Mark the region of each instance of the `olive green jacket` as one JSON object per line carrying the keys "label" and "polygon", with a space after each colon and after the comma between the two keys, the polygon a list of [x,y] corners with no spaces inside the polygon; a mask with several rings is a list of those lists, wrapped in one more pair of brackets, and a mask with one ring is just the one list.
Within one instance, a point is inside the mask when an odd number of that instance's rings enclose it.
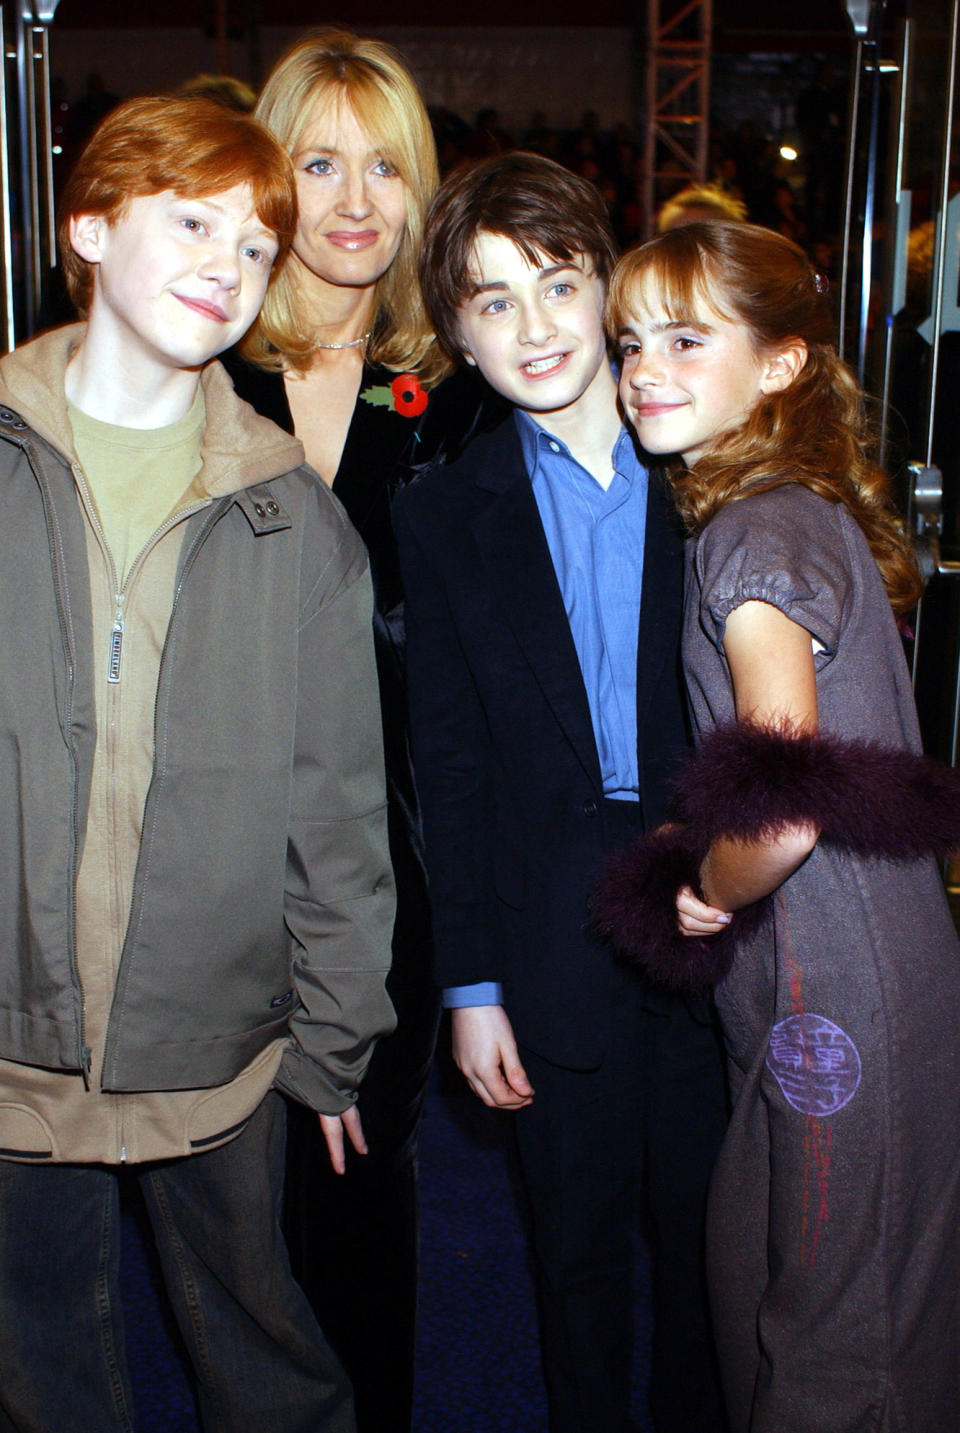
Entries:
{"label": "olive green jacket", "polygon": [[[352,1101],[375,1038],[393,1027],[384,985],[395,904],[387,845],[379,710],[371,638],[371,593],[364,549],[333,496],[299,457],[298,445],[237,400],[219,364],[204,373],[207,424],[202,455],[209,499],[185,521],[153,716],[153,756],[128,919],[117,935],[120,956],[104,1045],[101,1087],[112,1092],[192,1089],[228,1083],[274,1040],[289,1033],[276,1082],[295,1098],[324,1112],[338,1113]],[[72,1073],[90,1069],[75,931],[76,876],[82,854],[96,741],[94,665],[107,655],[92,650],[87,547],[61,383],[69,330],[46,336],[0,361],[0,928],[0,1058]]]}

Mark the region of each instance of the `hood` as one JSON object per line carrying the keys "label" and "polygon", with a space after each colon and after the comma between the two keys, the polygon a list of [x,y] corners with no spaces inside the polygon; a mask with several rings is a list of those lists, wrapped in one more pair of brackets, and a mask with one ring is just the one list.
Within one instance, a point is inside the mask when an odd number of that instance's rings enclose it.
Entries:
{"label": "hood", "polygon": [[[206,412],[204,435],[201,447],[202,466],[192,486],[207,497],[221,497],[271,479],[304,463],[303,445],[238,398],[222,364],[213,360],[202,369],[201,380]],[[72,324],[46,332],[0,359],[0,403],[19,413],[31,429],[72,465],[76,460],[64,386],[64,373],[70,357],[85,335],[85,324]]]}

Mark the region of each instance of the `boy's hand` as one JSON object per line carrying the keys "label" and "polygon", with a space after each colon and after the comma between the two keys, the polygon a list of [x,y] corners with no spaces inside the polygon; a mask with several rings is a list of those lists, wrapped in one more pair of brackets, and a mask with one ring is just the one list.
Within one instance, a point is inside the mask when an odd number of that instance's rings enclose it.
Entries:
{"label": "boy's hand", "polygon": [[345,1130],[354,1149],[361,1154],[367,1154],[367,1146],[363,1133],[359,1109],[355,1106],[351,1106],[340,1115],[317,1115],[327,1145],[332,1167],[337,1174],[344,1174],[346,1166],[343,1134]]}
{"label": "boy's hand", "polygon": [[511,1024],[502,1006],[497,1005],[455,1008],[451,1013],[453,1058],[474,1092],[489,1108],[518,1109],[531,1104],[534,1093],[520,1060]]}

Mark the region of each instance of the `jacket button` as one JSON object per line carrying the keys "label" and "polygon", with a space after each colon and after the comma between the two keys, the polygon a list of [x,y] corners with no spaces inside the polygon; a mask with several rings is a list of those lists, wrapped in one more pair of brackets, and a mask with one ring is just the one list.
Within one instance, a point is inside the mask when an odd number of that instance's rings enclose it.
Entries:
{"label": "jacket button", "polygon": [[255,512],[258,517],[263,518],[265,515],[265,508],[261,503],[255,502],[253,506]]}
{"label": "jacket button", "polygon": [[586,817],[596,817],[598,810],[598,805],[595,799],[589,798],[583,801],[583,812]]}
{"label": "jacket button", "polygon": [[279,505],[273,500],[269,500],[266,505],[266,512],[272,516],[276,516],[280,511]]}

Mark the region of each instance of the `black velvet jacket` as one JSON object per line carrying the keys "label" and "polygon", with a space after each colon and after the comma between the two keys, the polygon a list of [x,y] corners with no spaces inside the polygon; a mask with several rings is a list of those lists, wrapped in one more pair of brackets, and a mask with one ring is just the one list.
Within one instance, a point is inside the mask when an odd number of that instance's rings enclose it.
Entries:
{"label": "black velvet jacket", "polygon": [[[374,637],[383,715],[391,852],[397,883],[398,907],[394,941],[394,957],[412,942],[419,946],[430,941],[430,922],[422,833],[410,752],[405,681],[403,592],[391,520],[392,499],[425,467],[457,458],[474,432],[488,428],[501,419],[507,408],[472,370],[459,370],[428,394],[415,382],[397,381],[393,373],[377,364],[364,366],[358,401],[350,424],[341,459],[332,487],[368,549],[375,596]],[[241,398],[290,433],[294,430],[282,375],[255,368],[232,350],[221,357]]]}
{"label": "black velvet jacket", "polygon": [[[407,488],[395,505],[394,520],[409,601],[408,644],[412,721],[435,907],[436,967],[445,987],[499,980],[514,1031],[522,1045],[571,1070],[599,1067],[620,1005],[633,999],[635,978],[614,962],[589,925],[589,894],[618,832],[611,824],[587,694],[560,587],[515,425],[511,420],[477,438],[449,471],[431,473]],[[683,583],[682,544],[663,483],[652,477],[647,508],[638,641],[637,725],[639,780],[638,830],[662,821],[686,735],[678,655]],[[649,1007],[667,1011],[674,998],[651,991],[644,997]]]}

